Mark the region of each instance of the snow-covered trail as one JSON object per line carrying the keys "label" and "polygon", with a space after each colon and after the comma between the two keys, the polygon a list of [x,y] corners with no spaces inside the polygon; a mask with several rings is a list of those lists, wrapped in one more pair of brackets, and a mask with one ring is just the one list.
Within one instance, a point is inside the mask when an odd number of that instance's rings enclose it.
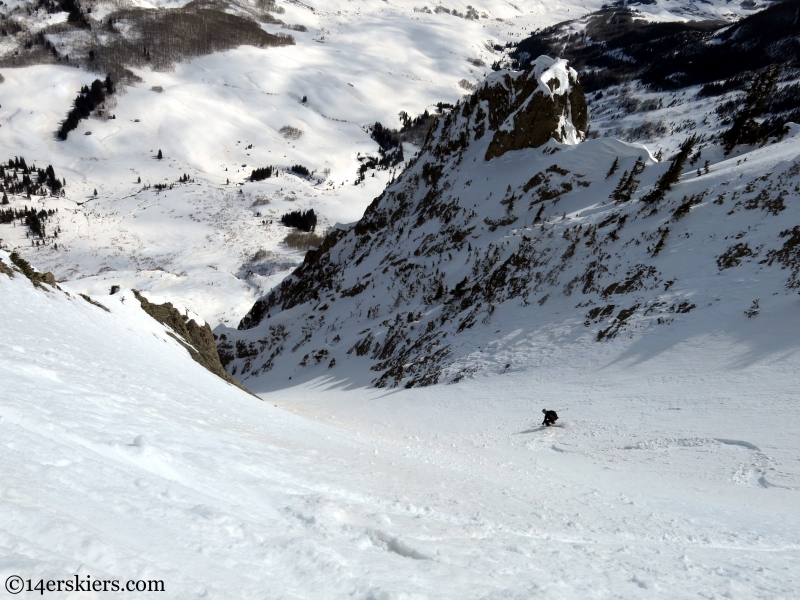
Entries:
{"label": "snow-covered trail", "polygon": [[[63,579],[76,573],[101,578],[165,580],[166,597],[175,598],[693,598],[697,597],[788,598],[797,595],[800,524],[796,512],[799,477],[794,386],[797,357],[789,351],[767,356],[736,372],[725,367],[743,348],[727,340],[686,342],[648,361],[608,363],[615,346],[586,358],[583,368],[535,370],[398,393],[342,388],[326,382],[265,394],[263,402],[223,383],[194,363],[161,326],[142,313],[129,293],[95,298],[112,310],[109,314],[77,297],[35,290],[20,274],[12,280],[0,273],[0,543],[0,578]],[[539,430],[541,407],[565,408],[562,428]]]}

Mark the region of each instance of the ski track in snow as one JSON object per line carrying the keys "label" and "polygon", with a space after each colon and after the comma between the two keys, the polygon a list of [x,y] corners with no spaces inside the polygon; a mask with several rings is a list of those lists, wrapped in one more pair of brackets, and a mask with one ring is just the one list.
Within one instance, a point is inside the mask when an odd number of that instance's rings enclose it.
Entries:
{"label": "ski track in snow", "polygon": [[[345,389],[323,380],[254,398],[209,375],[141,309],[129,292],[96,298],[111,310],[110,315],[74,295],[36,290],[19,274],[12,280],[0,273],[0,382],[0,577],[62,579],[77,573],[95,578],[164,579],[168,597],[261,598],[789,598],[797,595],[800,524],[796,510],[800,478],[794,377],[797,357],[758,361],[743,370],[728,366],[743,348],[723,341],[695,340],[637,364],[614,360],[619,350],[608,344],[599,360],[595,348],[566,365],[476,378],[454,385],[392,392],[370,389]],[[560,427],[545,429],[539,425],[542,406],[561,409]]]}

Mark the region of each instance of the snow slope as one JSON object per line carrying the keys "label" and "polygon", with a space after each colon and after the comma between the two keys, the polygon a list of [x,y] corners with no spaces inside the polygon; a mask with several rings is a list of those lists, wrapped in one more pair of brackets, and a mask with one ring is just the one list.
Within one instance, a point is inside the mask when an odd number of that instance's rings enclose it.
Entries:
{"label": "snow slope", "polygon": [[[228,385],[199,366],[163,327],[142,313],[129,290],[107,296],[110,284],[149,290],[151,299],[176,301],[213,323],[234,323],[300,256],[280,247],[284,231],[261,223],[290,209],[316,207],[326,223],[354,221],[391,176],[384,172],[353,187],[358,152],[376,152],[362,125],[458,98],[482,73],[465,58],[496,59],[484,41],[500,41],[597,6],[530,4],[523,13],[510,4],[479,5],[507,21],[471,21],[382,2],[287,6],[286,22],[308,24],[294,48],[235,50],[179,65],[173,73],[140,72],[144,82],[117,99],[115,121],[85,121],[63,146],[52,135],[79,87],[93,78],[76,69],[48,66],[1,71],[0,149],[43,166],[50,162],[68,181],[66,199],[46,199],[44,207],[58,209],[59,249],[34,247],[14,225],[0,225],[0,237],[44,270],[55,270],[65,291],[35,289],[22,275],[0,275],[0,577],[162,579],[168,598],[349,598],[383,600],[434,598],[797,598],[800,548],[797,376],[797,294],[786,289],[792,270],[757,263],[788,240],[779,233],[797,224],[796,176],[787,176],[800,154],[795,130],[782,143],[727,159],[711,147],[667,197],[662,215],[627,223],[620,244],[658,229],[685,196],[710,188],[730,189],[720,206],[709,196],[674,225],[657,265],[665,276],[640,296],[666,315],[638,313],[608,344],[593,341],[610,321],[584,323],[588,310],[608,305],[595,290],[587,307],[543,292],[533,307],[505,306],[478,336],[462,331],[448,377],[462,375],[459,385],[389,391],[366,387],[376,374],[346,354],[351,342],[335,350],[340,365],[297,368],[305,347],[266,377],[249,379],[263,401]],[[576,193],[547,208],[545,234],[517,200],[518,229],[498,228],[480,242],[511,245],[535,233],[561,257],[576,230],[598,226],[618,208],[607,199],[623,172],[642,156],[641,194],[668,165],[655,163],[646,148],[611,140],[511,152],[494,160],[490,175],[504,178],[500,191],[479,181],[485,169],[468,154],[452,183],[499,196],[543,171],[555,185],[571,181]],[[332,173],[320,184],[290,177],[237,187],[251,167],[298,162]],[[465,277],[467,254],[458,254],[438,269],[451,290]],[[758,254],[720,272],[715,258],[741,242]],[[345,312],[342,339],[359,340],[363,317]],[[766,189],[770,201],[785,187],[785,209],[773,216],[757,198]],[[273,251],[260,275],[242,275],[259,249]],[[185,172],[195,181],[158,194],[141,185],[174,181]],[[543,430],[538,425],[542,407],[558,409],[561,427]],[[652,242],[642,240],[614,263],[618,274]],[[739,11],[724,3],[673,3],[694,11]],[[285,123],[305,130],[294,143],[278,132]],[[588,256],[582,244],[570,269],[584,273]],[[486,203],[479,218],[495,219],[506,208]],[[412,61],[399,51],[410,38],[421,55]],[[111,312],[90,304],[75,292],[89,292]],[[620,172],[604,179],[613,157],[620,157]],[[683,302],[698,305],[689,313],[667,311]],[[286,323],[314,313],[303,306]],[[669,290],[660,291],[675,271],[681,274]],[[744,316],[758,298],[760,315]],[[695,176],[707,157],[712,170]],[[546,168],[569,168],[566,178]],[[640,298],[625,295],[627,309]]]}
{"label": "snow slope", "polygon": [[[643,346],[583,345],[583,353],[566,361],[552,345],[553,362],[538,369],[389,394],[373,389],[342,389],[322,379],[256,399],[210,375],[140,309],[129,292],[100,298],[108,313],[73,294],[35,289],[24,277],[0,274],[0,440],[0,578],[70,579],[164,580],[167,598],[356,598],[360,599],[451,598],[792,598],[799,592],[800,524],[796,510],[799,482],[796,323],[788,314],[766,314],[750,339],[697,332],[687,325]],[[559,409],[561,427],[544,430],[538,425],[542,406]]]}

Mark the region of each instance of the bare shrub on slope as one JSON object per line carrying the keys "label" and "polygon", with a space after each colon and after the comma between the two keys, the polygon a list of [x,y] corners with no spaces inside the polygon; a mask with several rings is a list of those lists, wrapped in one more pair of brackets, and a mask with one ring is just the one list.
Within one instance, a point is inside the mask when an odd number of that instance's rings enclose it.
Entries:
{"label": "bare shrub on slope", "polygon": [[305,251],[312,247],[318,247],[321,245],[324,238],[324,234],[319,234],[312,232],[305,232],[297,230],[294,230],[287,235],[284,239],[284,243],[290,248],[294,250]]}

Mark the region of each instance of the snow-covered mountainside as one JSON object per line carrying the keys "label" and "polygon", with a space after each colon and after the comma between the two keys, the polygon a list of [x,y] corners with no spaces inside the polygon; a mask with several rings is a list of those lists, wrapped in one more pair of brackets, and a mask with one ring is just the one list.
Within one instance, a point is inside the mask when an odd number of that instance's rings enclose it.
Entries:
{"label": "snow-covered mountainside", "polygon": [[[335,222],[354,222],[391,179],[391,170],[371,170],[360,180],[360,167],[378,156],[378,146],[366,130],[377,121],[395,129],[400,110],[414,117],[443,103],[454,103],[484,79],[493,64],[506,61],[507,45],[523,40],[530,31],[601,9],[603,2],[518,3],[505,1],[427,3],[414,0],[234,2],[31,2],[10,0],[0,7],[0,78],[0,157],[21,157],[43,169],[52,164],[57,177],[66,181],[63,198],[8,194],[12,207],[58,210],[40,246],[11,224],[0,224],[0,239],[61,280],[69,280],[87,294],[105,294],[112,285],[138,289],[154,298],[173,300],[203,315],[212,325],[237,323],[255,301],[302,261],[302,254],[283,242],[290,230],[277,222],[285,212],[315,209],[320,233]],[[635,7],[644,18],[664,20],[709,19],[734,20],[761,8],[744,3],[669,0]],[[61,140],[57,137],[82,88],[111,75],[115,91]],[[250,182],[253,169],[278,166],[281,176]],[[296,164],[308,168],[312,177],[283,172]],[[294,44],[277,44],[274,36],[291,36]],[[406,144],[406,158],[416,150]]]}
{"label": "snow-covered mountainside", "polygon": [[[679,322],[630,349],[610,344],[582,344],[580,353],[554,344],[538,356],[543,368],[443,386],[398,391],[339,389],[317,383],[254,398],[202,369],[167,329],[144,313],[131,292],[86,299],[42,282],[37,289],[0,254],[0,581],[59,581],[163,582],[163,598],[279,599],[538,598],[792,598],[800,591],[797,567],[800,527],[796,508],[800,479],[796,391],[798,325],[796,304],[767,302],[763,315],[741,321],[725,335]],[[540,428],[541,406],[559,409],[561,427]],[[74,598],[62,588],[44,597]]]}
{"label": "snow-covered mountainside", "polygon": [[385,386],[411,386],[459,380],[478,371],[497,373],[529,368],[542,360],[541,353],[624,338],[623,342],[660,335],[680,320],[699,328],[739,329],[760,313],[794,306],[800,274],[800,135],[796,125],[782,138],[757,149],[737,147],[732,155],[711,144],[696,152],[691,136],[671,160],[656,161],[645,147],[610,139],[593,139],[577,144],[586,125],[583,95],[564,62],[541,57],[524,73],[498,72],[440,122],[413,164],[371,204],[360,222],[334,230],[277,289],[257,302],[236,331],[227,331],[220,344],[230,371],[258,390],[321,376]]}
{"label": "snow-covered mountainside", "polygon": [[635,8],[611,7],[534,32],[514,46],[510,54],[512,66],[521,67],[540,54],[558,55],[567,59],[578,72],[587,95],[591,124],[591,136],[613,137],[627,141],[645,143],[653,151],[674,152],[686,135],[695,134],[704,141],[713,141],[728,128],[743,100],[743,93],[754,74],[769,68],[777,68],[778,78],[776,88],[763,95],[758,126],[764,136],[773,135],[782,130],[787,122],[800,122],[800,44],[796,35],[800,0],[788,0],[771,4],[766,8],[733,24],[724,20],[659,21]]}

